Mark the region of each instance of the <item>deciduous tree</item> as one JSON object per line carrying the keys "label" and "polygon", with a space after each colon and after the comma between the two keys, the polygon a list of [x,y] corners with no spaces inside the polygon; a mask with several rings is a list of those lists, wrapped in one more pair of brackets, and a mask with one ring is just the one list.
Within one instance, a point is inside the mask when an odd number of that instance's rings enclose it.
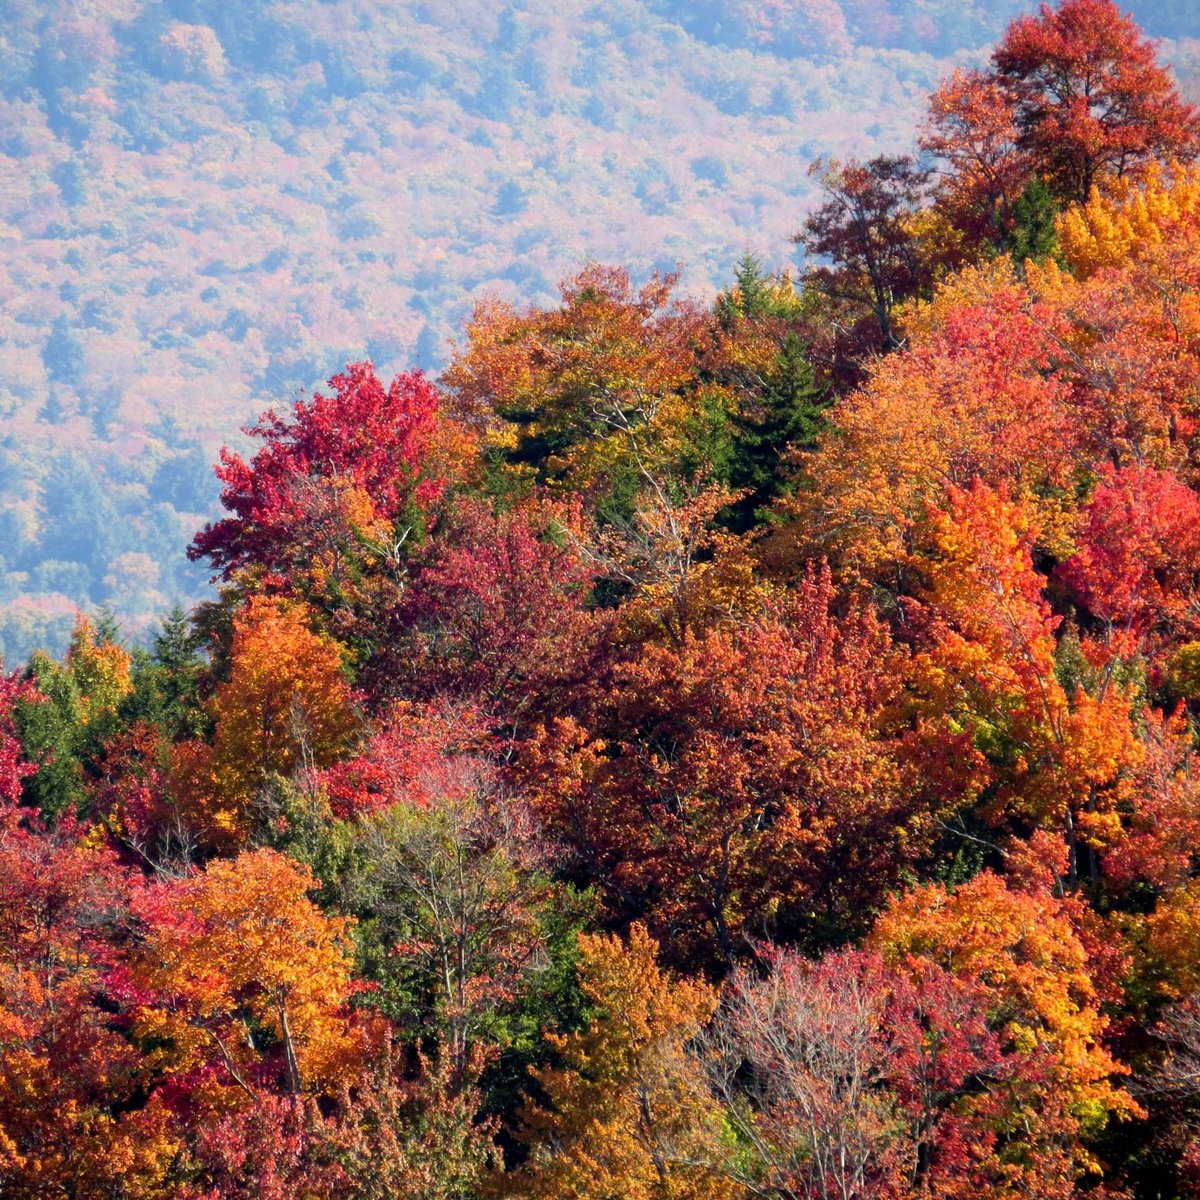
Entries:
{"label": "deciduous tree", "polygon": [[253,805],[271,775],[289,777],[328,766],[352,748],[360,730],[352,690],[342,670],[342,654],[330,637],[310,631],[303,606],[268,596],[253,596],[235,618],[230,673],[208,705],[216,729],[212,744],[188,742],[175,748],[170,785],[191,813],[193,825],[211,839],[238,841],[246,836],[254,819]]}
{"label": "deciduous tree", "polygon": [[615,912],[644,917],[670,936],[673,951],[717,955],[728,962],[745,944],[745,938],[781,922],[797,933],[862,919],[881,895],[891,870],[924,843],[929,814],[910,809],[882,722],[897,679],[885,631],[872,613],[860,607],[841,619],[832,612],[834,592],[829,573],[814,569],[802,580],[792,603],[744,628],[718,629],[673,646],[647,646],[639,660],[616,668],[609,692],[579,717],[553,721],[520,755],[517,775],[549,830],[569,844],[585,877],[599,882]]}
{"label": "deciduous tree", "polygon": [[285,1093],[296,1096],[333,1090],[341,1073],[360,1060],[361,1038],[346,1010],[352,991],[348,920],[325,915],[308,897],[316,882],[307,870],[271,850],[259,850],[211,863],[201,872],[183,879],[149,885],[135,907],[142,925],[142,944],[130,972],[130,999],[136,1004],[135,1031],[155,1045],[147,1057],[161,1069],[183,1079],[203,1067],[216,1068],[215,1082],[225,1089],[237,1089],[253,1102],[256,1086],[278,1084]]}
{"label": "deciduous tree", "polygon": [[997,875],[985,872],[952,892],[940,885],[927,885],[901,897],[883,914],[868,943],[901,970],[907,956],[924,957],[988,997],[986,1016],[1008,1045],[1045,1063],[1032,1080],[1015,1077],[989,1118],[999,1139],[999,1176],[1015,1195],[1071,1196],[1077,1172],[1096,1168],[1087,1142],[1109,1119],[1136,1116],[1139,1108],[1116,1081],[1124,1071],[1105,1046],[1106,1025],[1087,938],[1078,933],[1071,905],[1042,892],[1012,890]]}
{"label": "deciduous tree", "polygon": [[627,946],[615,937],[604,935],[581,937],[580,980],[596,1011],[586,1029],[553,1039],[560,1065],[533,1071],[544,1100],[529,1104],[524,1112],[522,1136],[530,1148],[530,1160],[513,1175],[506,1193],[535,1200],[602,1200],[615,1195],[643,1200],[732,1200],[746,1193],[717,1172],[722,1151],[720,1112],[708,1094],[700,1065],[687,1048],[717,1006],[714,991],[699,980],[672,980],[656,965],[656,945],[642,926],[634,925]]}
{"label": "deciduous tree", "polygon": [[1143,37],[1131,15],[1124,15],[1113,0],[1063,0],[1056,9],[1042,3],[1038,13],[1016,17],[993,54],[996,76],[1011,89],[1022,143],[1052,180],[1058,194],[1068,201],[1086,201],[1093,187],[1109,178],[1120,178],[1155,160],[1193,157],[1197,152],[1200,129],[1195,109],[1180,100],[1168,71],[1157,62],[1153,44]]}
{"label": "deciduous tree", "polygon": [[877,327],[880,347],[889,351],[901,344],[893,315],[898,303],[927,289],[929,278],[907,221],[924,198],[929,174],[910,158],[881,156],[864,163],[816,160],[809,171],[818,178],[825,198],[793,238],[813,258],[829,260],[829,265],[810,265],[805,274],[806,285],[837,301],[843,301],[867,310]]}

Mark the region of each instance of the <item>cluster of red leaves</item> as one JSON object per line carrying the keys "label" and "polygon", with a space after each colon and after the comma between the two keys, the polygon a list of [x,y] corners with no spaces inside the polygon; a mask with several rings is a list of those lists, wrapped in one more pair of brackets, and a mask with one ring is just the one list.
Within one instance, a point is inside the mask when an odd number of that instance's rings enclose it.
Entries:
{"label": "cluster of red leaves", "polygon": [[333,395],[315,394],[311,401],[298,401],[291,421],[270,412],[245,432],[265,443],[249,464],[236,453],[224,449],[217,475],[225,485],[221,503],[233,514],[202,529],[188,552],[193,559],[205,558],[227,578],[250,564],[266,571],[287,570],[289,556],[322,513],[321,497],[339,485],[358,489],[369,497],[373,516],[393,523],[410,503],[423,510],[439,497],[445,484],[425,472],[440,402],[437,390],[419,373],[399,375],[386,389],[369,363],[355,363],[330,380]]}

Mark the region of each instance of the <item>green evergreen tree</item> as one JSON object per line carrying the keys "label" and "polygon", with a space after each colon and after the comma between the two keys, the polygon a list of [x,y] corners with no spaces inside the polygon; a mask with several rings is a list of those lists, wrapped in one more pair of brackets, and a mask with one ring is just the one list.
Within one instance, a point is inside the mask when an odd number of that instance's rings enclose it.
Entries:
{"label": "green evergreen tree", "polygon": [[1013,206],[1013,226],[1007,238],[1008,249],[1019,269],[1028,259],[1038,263],[1057,257],[1059,248],[1055,228],[1055,220],[1059,212],[1059,207],[1047,184],[1040,178],[1033,178]]}
{"label": "green evergreen tree", "polygon": [[832,399],[816,379],[803,342],[795,332],[786,334],[772,372],[757,397],[736,416],[729,478],[731,486],[750,493],[731,508],[726,524],[735,531],[744,531],[762,519],[762,509],[795,486],[786,466],[786,453],[791,449],[813,449],[827,424],[827,409]]}
{"label": "green evergreen tree", "polygon": [[201,706],[201,682],[206,664],[197,647],[197,638],[187,614],[176,604],[164,619],[149,651],[139,649],[134,652],[133,689],[121,706],[121,717],[125,722],[147,721],[157,725],[170,740],[203,736],[207,729],[208,719]]}

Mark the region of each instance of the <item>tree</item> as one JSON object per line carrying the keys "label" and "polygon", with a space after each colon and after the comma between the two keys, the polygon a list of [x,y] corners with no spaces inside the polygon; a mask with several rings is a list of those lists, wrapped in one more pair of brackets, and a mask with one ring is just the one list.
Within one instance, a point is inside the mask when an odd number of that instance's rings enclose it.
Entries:
{"label": "tree", "polygon": [[86,726],[115,716],[121,702],[132,689],[131,656],[115,639],[115,624],[109,629],[96,629],[91,621],[81,615],[77,621],[63,665],[72,675],[80,692],[80,721]]}
{"label": "tree", "polygon": [[0,805],[15,806],[22,796],[22,781],[36,770],[33,764],[25,760],[16,711],[18,704],[35,702],[37,698],[35,688],[15,671],[7,675],[0,673]]}
{"label": "tree", "polygon": [[793,485],[785,464],[792,451],[812,451],[828,426],[827,411],[831,398],[826,388],[818,383],[804,343],[796,333],[788,333],[761,385],[733,418],[733,442],[729,474],[730,488],[747,493],[732,506],[735,514],[729,525],[737,531],[745,531],[762,518],[762,510],[780,495],[788,494]]}
{"label": "tree", "polygon": [[533,1070],[533,1076],[544,1099],[527,1105],[522,1117],[522,1137],[530,1149],[530,1160],[513,1174],[506,1193],[535,1200],[602,1200],[617,1195],[635,1200],[730,1200],[745,1193],[719,1175],[721,1124],[719,1110],[708,1095],[700,1065],[687,1049],[717,1005],[714,992],[701,981],[671,980],[655,963],[655,944],[642,926],[634,925],[627,947],[612,935],[582,936],[579,968],[583,987],[596,1011],[586,1030],[551,1039],[561,1065]]}
{"label": "tree", "polygon": [[985,795],[984,815],[998,825],[1024,830],[1031,827],[1060,833],[1067,853],[1066,881],[1075,885],[1083,874],[1098,882],[1099,855],[1121,836],[1121,814],[1130,809],[1145,751],[1135,732],[1130,691],[1110,668],[1091,679],[1060,680],[1055,634],[1059,624],[1043,594],[1047,580],[1032,565],[1029,511],[978,483],[968,491],[951,490],[949,511],[934,518],[926,585],[906,607],[918,647],[911,674],[915,729],[906,745],[926,786],[945,789],[944,803],[966,805]]}
{"label": "tree", "polygon": [[1084,204],[1071,206],[1057,223],[1062,255],[1076,278],[1085,280],[1102,269],[1126,270],[1138,265],[1148,265],[1161,283],[1185,281],[1200,238],[1200,173],[1194,165],[1161,170],[1151,166],[1136,183],[1130,180],[1112,184],[1103,194],[1094,191]]}
{"label": "tree", "polygon": [[1200,497],[1173,473],[1136,464],[1117,469],[1105,463],[1086,511],[1077,537],[1078,549],[1060,568],[1059,575],[1083,605],[1129,653],[1152,648],[1153,641],[1191,639],[1200,635],[1197,588],[1200,584]]}
{"label": "tree", "polygon": [[782,924],[795,936],[819,936],[865,919],[900,863],[923,846],[929,814],[913,809],[901,786],[884,722],[899,670],[879,620],[864,607],[836,617],[830,574],[813,569],[803,578],[791,603],[748,624],[685,637],[681,645],[647,645],[637,661],[617,666],[606,691],[576,717],[555,719],[521,751],[516,776],[548,830],[568,843],[582,877],[598,883],[615,914],[647,918],[680,956],[731,962],[750,937]]}
{"label": "tree", "polygon": [[[1100,947],[1076,927],[1082,910],[1041,891],[1015,891],[992,873],[984,872],[951,893],[941,885],[927,885],[896,899],[880,919],[868,943],[892,965],[901,965],[911,956],[928,960],[967,984],[982,988],[989,1023],[1018,1051],[1042,1063],[1035,1074],[1013,1077],[987,1120],[998,1138],[996,1166],[1014,1195],[1072,1196],[1077,1172],[1095,1168],[1086,1143],[1110,1119],[1138,1115],[1138,1106],[1114,1080],[1124,1071],[1105,1046],[1106,1018],[1096,965]],[[992,1100],[985,1093],[978,1101],[986,1107]]]}
{"label": "tree", "polygon": [[169,737],[198,736],[204,732],[207,722],[201,703],[201,685],[206,665],[198,650],[189,617],[180,606],[176,606],[163,618],[159,631],[154,635],[150,652],[134,652],[132,671],[133,690],[121,704],[121,715],[124,720],[151,721]]}
{"label": "tree", "polygon": [[198,742],[181,743],[175,750],[172,785],[191,810],[197,829],[216,841],[245,839],[254,822],[254,804],[271,775],[289,778],[327,766],[352,748],[360,730],[353,694],[342,668],[342,655],[330,637],[310,631],[303,607],[269,596],[253,596],[235,618],[230,673],[208,704],[215,731],[211,746]]}
{"label": "tree", "polygon": [[1013,1106],[1048,1083],[1042,1048],[1010,1039],[999,1024],[985,983],[955,974],[927,959],[909,956],[888,964],[877,952],[842,950],[813,963],[792,951],[762,947],[762,969],[740,968],[725,982],[720,1012],[702,1040],[710,1077],[746,1152],[728,1165],[757,1195],[838,1199],[917,1195],[953,1197],[1025,1195],[1030,1176],[1012,1167],[1007,1136],[1014,1124]]}
{"label": "tree", "polygon": [[930,282],[907,221],[924,197],[929,173],[910,158],[881,156],[863,163],[816,160],[808,172],[818,177],[825,199],[806,220],[793,239],[811,256],[830,260],[830,266],[810,266],[805,275],[806,284],[829,298],[867,309],[876,323],[882,348],[890,351],[901,345],[892,314],[902,300],[925,291]]}
{"label": "tree", "polygon": [[497,1122],[481,1114],[482,1098],[478,1089],[452,1077],[452,1071],[442,1059],[419,1056],[415,1069],[400,1045],[391,1045],[374,1057],[365,1071],[345,1082],[338,1099],[339,1119],[325,1140],[348,1178],[344,1193],[348,1200],[391,1200],[400,1195],[417,1200],[453,1200],[491,1193],[496,1187],[499,1155],[493,1140]]}
{"label": "tree", "polygon": [[930,97],[928,114],[922,129],[920,147],[945,164],[935,195],[935,203],[972,249],[987,246],[999,250],[1008,244],[1016,206],[1033,169],[1028,155],[1019,145],[1019,135],[1009,91],[993,76],[980,71],[956,70]]}
{"label": "tree", "polygon": [[255,1100],[256,1086],[279,1084],[290,1096],[334,1090],[340,1073],[361,1059],[361,1033],[351,1023],[347,1009],[351,993],[349,921],[325,915],[307,897],[317,882],[307,870],[271,850],[258,850],[209,864],[201,874],[149,885],[134,905],[142,927],[141,947],[130,970],[136,1032],[155,1046],[147,1059],[181,1080],[203,1065],[216,1069],[218,1083]]}
{"label": "tree", "polygon": [[1194,108],[1180,101],[1168,72],[1157,63],[1153,44],[1143,37],[1131,15],[1123,15],[1114,0],[1063,0],[1056,10],[1043,3],[1037,14],[1016,17],[993,54],[995,79],[1011,90],[1020,143],[1049,178],[1057,195],[1067,201],[1086,202],[1094,186],[1136,171],[1156,160],[1193,158],[1200,147],[1200,121]]}
{"label": "tree", "polygon": [[1035,306],[1005,262],[986,268],[969,268],[941,289],[910,333],[908,350],[879,361],[864,388],[842,400],[830,413],[832,431],[800,464],[808,483],[779,506],[787,520],[774,540],[773,559],[783,558],[784,570],[799,559],[825,555],[840,579],[903,594],[920,565],[915,556],[931,513],[944,510],[946,490],[977,478],[993,486],[1008,483],[1013,499],[1028,498],[1042,517],[1041,527],[1050,536],[1062,528],[1062,496],[1070,484],[1077,460],[1085,459],[1083,422],[1072,419],[1074,396],[1068,380],[1045,368],[1054,360],[1056,315],[1050,307]]}
{"label": "tree", "polygon": [[127,922],[131,879],[91,831],[84,830],[68,814],[51,830],[35,814],[0,801],[0,1192],[17,1200],[39,1200],[47,1196],[75,1196],[90,1200],[121,1194],[150,1199],[165,1195],[165,1179],[180,1145],[156,1114],[141,1109],[142,1067],[136,1048],[121,1035],[116,992],[110,985]]}
{"label": "tree", "polygon": [[349,889],[354,909],[369,921],[381,986],[380,1004],[445,1067],[445,1087],[467,1088],[505,1040],[504,1021],[536,969],[543,946],[537,910],[545,902],[548,884],[537,860],[537,833],[517,803],[497,794],[487,765],[462,758],[445,760],[430,771],[443,785],[427,778],[428,804],[400,803],[378,813],[365,822],[360,835],[360,860]]}
{"label": "tree", "polygon": [[1024,264],[1027,259],[1039,263],[1055,256],[1058,250],[1057,224],[1059,210],[1052,193],[1040,177],[1029,181],[1012,206],[1012,221],[1006,247],[1017,264]]}
{"label": "tree", "polygon": [[[290,421],[270,411],[244,432],[265,443],[249,464],[236,453],[224,449],[216,473],[225,486],[220,501],[232,515],[205,526],[187,550],[191,560],[207,559],[226,581],[240,570],[252,566],[276,573],[302,569],[315,554],[318,567],[337,576],[339,556],[361,551],[381,539],[392,548],[403,543],[424,520],[424,512],[440,495],[444,483],[429,472],[429,458],[435,441],[439,403],[437,392],[418,372],[397,376],[386,389],[369,363],[354,363],[330,380],[333,395],[315,394],[311,401],[297,401]],[[325,530],[330,544],[321,546],[317,533]]]}
{"label": "tree", "polygon": [[367,674],[379,695],[402,690],[409,695],[451,697],[485,711],[498,727],[513,733],[545,712],[570,708],[574,692],[586,688],[600,669],[608,618],[587,608],[595,570],[581,552],[577,530],[582,521],[577,508],[532,499],[498,512],[482,499],[461,502],[431,542],[424,565],[391,618],[392,645]]}
{"label": "tree", "polygon": [[348,1200],[354,1193],[354,1183],[342,1166],[342,1143],[348,1139],[338,1120],[325,1115],[313,1099],[279,1095],[268,1090],[256,1090],[252,1104],[187,1122],[188,1152],[182,1159],[180,1176],[205,1189],[201,1194],[227,1200],[291,1200],[295,1197],[321,1197],[330,1200]]}
{"label": "tree", "polygon": [[818,381],[804,333],[808,313],[788,274],[768,275],[759,257],[747,251],[736,268],[734,285],[718,296],[714,309],[719,325],[718,346],[710,368],[730,383],[741,401],[731,413],[731,444],[727,478],[730,489],[746,493],[730,505],[722,523],[742,533],[764,517],[760,510],[777,496],[789,492],[795,483],[790,456],[794,450],[812,450],[827,425],[826,411],[832,398],[824,381]]}
{"label": "tree", "polygon": [[887,1086],[884,1021],[887,1014],[886,977],[879,959],[855,955],[832,955],[817,965],[796,954],[764,947],[765,974],[742,966],[725,981],[719,1013],[701,1040],[704,1061],[716,1095],[723,1100],[730,1123],[748,1147],[748,1154],[731,1162],[733,1174],[745,1176],[757,1195],[847,1200],[898,1191],[903,1164],[897,1144],[896,1096]]}
{"label": "tree", "polygon": [[40,650],[33,655],[25,675],[36,686],[20,699],[16,713],[27,758],[37,765],[24,784],[25,799],[49,818],[71,810],[85,801],[85,779],[102,752],[103,743],[119,725],[118,709],[132,689],[131,654],[81,615],[77,620],[66,655],[60,664]]}
{"label": "tree", "polygon": [[1129,790],[1125,827],[1119,839],[1112,839],[1102,859],[1103,873],[1119,887],[1146,881],[1158,888],[1173,890],[1184,885],[1194,871],[1197,847],[1200,843],[1200,775],[1196,767],[1192,727],[1183,706],[1167,716],[1149,707],[1143,712],[1145,731],[1141,739],[1141,760]]}
{"label": "tree", "polygon": [[726,389],[705,378],[701,369],[705,343],[713,318],[696,305],[673,298],[677,275],[657,276],[636,291],[621,268],[592,266],[561,285],[562,303],[556,308],[519,311],[495,301],[478,306],[468,326],[468,339],[443,375],[456,415],[486,432],[485,454],[500,467],[492,485],[501,491],[527,487],[531,480],[571,491],[597,490],[593,502],[600,514],[625,512],[630,496],[649,476],[657,480],[702,473],[724,456],[724,424],[732,399]]}

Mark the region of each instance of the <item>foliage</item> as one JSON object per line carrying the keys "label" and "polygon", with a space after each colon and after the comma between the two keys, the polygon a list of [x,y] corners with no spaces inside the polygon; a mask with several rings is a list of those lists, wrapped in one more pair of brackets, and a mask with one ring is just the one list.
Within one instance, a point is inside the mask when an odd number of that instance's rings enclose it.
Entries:
{"label": "foliage", "polygon": [[672,981],[655,963],[655,944],[643,927],[634,925],[627,949],[618,939],[605,935],[581,938],[580,973],[584,990],[599,1010],[585,1030],[555,1040],[561,1064],[536,1071],[534,1077],[547,1100],[524,1111],[522,1136],[531,1149],[530,1159],[512,1178],[514,1196],[597,1199],[615,1194],[652,1200],[669,1197],[714,1200],[741,1195],[741,1190],[722,1179],[711,1164],[721,1136],[720,1114],[701,1084],[699,1067],[686,1048],[715,1007],[714,993],[700,981]]}
{"label": "foliage", "polygon": [[864,163],[817,160],[809,170],[818,177],[825,197],[793,239],[811,256],[828,259],[831,265],[810,267],[805,282],[831,299],[866,309],[877,328],[877,345],[888,351],[901,344],[892,315],[898,303],[927,289],[929,279],[907,220],[922,201],[928,179],[927,172],[911,158],[879,156]]}
{"label": "foliage", "polygon": [[[936,91],[921,138],[936,173],[906,157],[824,161],[800,282],[747,251],[711,307],[683,297],[675,276],[591,264],[548,300],[533,273],[519,277],[528,300],[482,299],[441,383],[353,362],[322,392],[266,414],[218,464],[225,509],[191,545],[220,578],[216,597],[128,651],[110,611],[79,619],[68,645],[0,678],[0,1193],[23,1200],[356,1200],[521,1197],[862,1200],[1188,1195],[1200,1178],[1198,1129],[1200,529],[1200,234],[1191,114],[1138,31],[1105,0],[1068,0],[1013,23],[986,68],[955,74]],[[487,160],[506,120],[561,88],[548,63],[577,53],[594,125],[615,127],[604,30],[639,54],[666,29],[729,60],[721,111],[796,106],[769,75],[739,90],[740,69],[768,46],[837,55],[866,29],[888,46],[901,0],[783,3],[617,4],[588,15],[594,37],[563,51],[552,12],[413,14],[404,52],[382,59],[394,20],[334,3],[308,12],[180,0],[165,14],[135,0],[82,17],[9,5],[0,109],[41,118],[70,153],[29,169],[100,223],[94,176],[110,121],[135,141],[168,137],[147,111],[171,95],[176,118],[269,68],[239,147],[266,136],[318,148],[334,112],[346,137],[271,203],[364,185],[403,138],[389,122],[355,123],[358,97],[428,104],[426,132],[465,105],[476,158]],[[163,420],[112,504],[70,439],[75,402],[98,435],[119,423],[119,396],[95,388],[97,331],[115,334],[119,310],[57,275],[53,305],[33,284],[21,326],[54,325],[40,363],[65,440],[40,509],[15,498],[0,516],[3,597],[101,571],[120,612],[155,590],[154,545],[130,549],[116,525],[140,495],[183,503],[204,451]],[[269,337],[248,318],[206,342],[238,337],[246,364],[311,352],[289,336],[333,317],[318,287],[298,289]],[[489,228],[530,222],[570,146],[560,141],[496,183]],[[335,283],[367,322],[374,215],[352,203],[335,217],[363,246],[358,272]],[[488,39],[483,64],[421,56],[435,17]],[[311,214],[255,270],[257,279],[320,249]],[[38,521],[61,523],[71,561],[37,567]],[[716,154],[687,168],[715,194],[734,187]],[[230,260],[208,271],[205,305],[249,270]],[[643,165],[647,197],[675,187],[671,158]],[[28,432],[20,362],[0,406]],[[427,262],[417,292],[428,313],[445,298]],[[22,237],[58,212],[35,207],[8,220]],[[924,19],[951,20],[946,0],[929,0]],[[444,174],[406,177],[410,198]],[[6,500],[21,471],[0,461]]]}
{"label": "foliage", "polygon": [[309,631],[303,608],[268,596],[255,596],[235,620],[229,678],[218,687],[208,706],[215,729],[212,743],[184,742],[176,746],[171,765],[172,785],[190,812],[193,823],[210,838],[239,840],[246,837],[255,819],[254,805],[271,776],[293,777],[330,765],[352,747],[359,729],[352,691],[342,671],[342,657],[333,639]]}
{"label": "foliage", "polygon": [[307,871],[275,852],[260,850],[212,863],[199,875],[150,886],[137,898],[136,911],[144,930],[142,949],[130,967],[137,1033],[158,1047],[149,1056],[163,1069],[184,1075],[202,1066],[217,1067],[216,1081],[226,1089],[237,1087],[253,1099],[253,1085],[267,1068],[279,1072],[289,1094],[333,1089],[339,1075],[358,1055],[359,1041],[345,1010],[352,991],[347,920],[324,915],[306,896],[316,882]]}

